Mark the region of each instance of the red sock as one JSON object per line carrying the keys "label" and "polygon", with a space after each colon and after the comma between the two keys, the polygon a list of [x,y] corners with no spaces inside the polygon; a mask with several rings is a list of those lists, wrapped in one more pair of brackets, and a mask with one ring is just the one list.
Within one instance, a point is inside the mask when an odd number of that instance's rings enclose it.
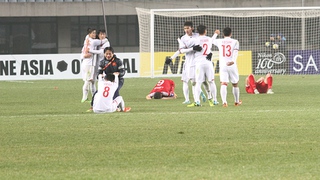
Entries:
{"label": "red sock", "polygon": [[268,88],[268,89],[272,89],[272,86],[273,80],[272,76],[271,76],[267,78]]}
{"label": "red sock", "polygon": [[255,88],[256,90],[256,86],[255,82],[254,77],[251,73],[251,75],[249,75],[248,79],[250,87],[254,90]]}

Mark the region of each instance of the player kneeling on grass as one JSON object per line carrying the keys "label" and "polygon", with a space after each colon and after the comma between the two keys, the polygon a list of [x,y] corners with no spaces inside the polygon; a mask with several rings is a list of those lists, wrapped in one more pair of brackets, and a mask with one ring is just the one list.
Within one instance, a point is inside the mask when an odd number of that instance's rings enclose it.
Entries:
{"label": "player kneeling on grass", "polygon": [[122,96],[117,96],[113,101],[113,98],[114,94],[118,87],[118,79],[119,72],[115,72],[112,74],[106,74],[104,78],[102,74],[99,75],[98,86],[98,90],[95,94],[93,100],[93,105],[92,109],[94,113],[109,113],[114,112],[116,111],[118,106],[120,107],[120,111],[124,112],[128,112],[132,109],[129,107],[125,107],[125,104],[123,99]]}
{"label": "player kneeling on grass", "polygon": [[175,84],[172,80],[168,79],[162,79],[157,83],[151,91],[146,97],[148,100],[153,98],[154,99],[176,99],[177,96],[174,91],[175,85]]}
{"label": "player kneeling on grass", "polygon": [[255,75],[251,74],[246,78],[246,92],[250,94],[259,94],[261,93],[274,94],[273,90],[272,92],[272,87],[273,79],[271,74],[269,73],[264,77],[262,77],[255,81],[254,76]]}

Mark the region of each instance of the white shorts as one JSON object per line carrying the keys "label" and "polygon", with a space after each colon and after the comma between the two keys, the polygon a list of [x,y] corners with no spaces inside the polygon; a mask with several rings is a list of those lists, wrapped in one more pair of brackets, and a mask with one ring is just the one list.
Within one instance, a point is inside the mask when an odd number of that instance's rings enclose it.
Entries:
{"label": "white shorts", "polygon": [[213,81],[214,79],[214,68],[212,62],[206,60],[200,64],[197,64],[196,66],[195,81],[201,83],[207,81],[205,80]]}
{"label": "white shorts", "polygon": [[124,104],[122,96],[119,96],[115,98],[112,103],[111,106],[107,107],[101,107],[101,104],[100,106],[98,105],[96,109],[95,103],[93,107],[93,112],[96,113],[112,113],[116,111],[120,103],[122,103],[121,106],[123,106],[124,109]]}
{"label": "white shorts", "polygon": [[82,77],[83,81],[93,80],[95,75],[94,70],[95,72],[95,66],[87,65],[82,65],[81,69],[82,73]]}
{"label": "white shorts", "polygon": [[184,62],[183,69],[181,80],[185,82],[187,82],[192,79],[193,81],[195,78],[195,66],[186,65]]}
{"label": "white shorts", "polygon": [[220,82],[228,82],[226,83],[231,82],[233,84],[235,84],[239,82],[239,75],[238,70],[236,65],[232,65],[232,66],[221,67],[220,70]]}

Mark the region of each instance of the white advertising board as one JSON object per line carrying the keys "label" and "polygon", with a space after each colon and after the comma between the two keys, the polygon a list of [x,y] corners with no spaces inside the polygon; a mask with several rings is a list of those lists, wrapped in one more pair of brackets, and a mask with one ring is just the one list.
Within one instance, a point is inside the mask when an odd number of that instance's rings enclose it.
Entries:
{"label": "white advertising board", "polygon": [[[80,54],[28,54],[24,55],[0,55],[0,80],[34,80],[57,79],[81,79],[81,63]],[[139,67],[139,53],[116,53],[117,57],[123,61],[124,65],[127,70],[125,77],[127,78],[140,76]]]}

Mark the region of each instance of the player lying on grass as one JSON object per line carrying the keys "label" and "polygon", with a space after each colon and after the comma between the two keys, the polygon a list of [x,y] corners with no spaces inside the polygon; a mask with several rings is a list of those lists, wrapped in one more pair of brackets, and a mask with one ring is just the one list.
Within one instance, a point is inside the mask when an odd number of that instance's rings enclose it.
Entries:
{"label": "player lying on grass", "polygon": [[119,106],[120,107],[120,111],[124,112],[128,112],[132,109],[129,107],[125,107],[125,104],[123,99],[122,96],[117,96],[113,101],[113,98],[114,94],[118,87],[118,83],[119,77],[118,79],[119,72],[115,72],[112,74],[106,74],[104,78],[102,74],[99,75],[98,86],[98,91],[94,94],[93,101],[93,105],[92,109],[94,113],[109,113],[117,111],[117,107]]}
{"label": "player lying on grass", "polygon": [[146,97],[146,99],[176,99],[177,96],[174,91],[175,85],[175,84],[172,80],[168,79],[163,79],[159,81],[150,92]]}
{"label": "player lying on grass", "polygon": [[273,77],[272,76],[269,72],[265,77],[261,77],[256,81],[255,82],[254,76],[255,75],[251,74],[246,78],[246,92],[250,94],[259,94],[261,93],[274,94],[274,92],[272,90]]}

